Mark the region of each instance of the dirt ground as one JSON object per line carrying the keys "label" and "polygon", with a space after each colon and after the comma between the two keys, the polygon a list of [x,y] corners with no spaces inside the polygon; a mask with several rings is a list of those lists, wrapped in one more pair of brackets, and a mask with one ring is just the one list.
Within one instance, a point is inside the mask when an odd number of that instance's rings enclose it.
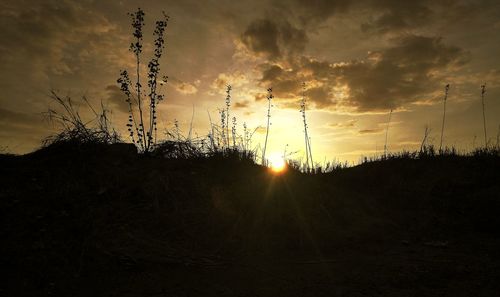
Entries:
{"label": "dirt ground", "polygon": [[262,167],[252,164],[203,160],[173,160],[142,159],[130,156],[68,155],[51,153],[25,156],[1,156],[0,161],[2,184],[0,191],[1,230],[0,261],[2,276],[0,296],[173,296],[444,296],[500,296],[500,181],[498,156],[481,159],[463,158],[420,160],[392,160],[370,163],[325,174],[309,175],[291,171],[281,176],[272,176]]}

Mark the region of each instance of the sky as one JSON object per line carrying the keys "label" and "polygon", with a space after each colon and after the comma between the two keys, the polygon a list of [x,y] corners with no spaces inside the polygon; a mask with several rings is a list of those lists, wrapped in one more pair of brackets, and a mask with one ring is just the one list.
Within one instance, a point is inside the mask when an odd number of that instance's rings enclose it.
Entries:
{"label": "sky", "polygon": [[[394,152],[419,149],[427,126],[430,132],[428,144],[439,145],[445,85],[450,84],[443,144],[465,150],[484,145],[481,85],[486,83],[485,108],[488,142],[497,144],[500,124],[500,0],[465,1],[433,0],[400,1],[396,0],[333,0],[171,1],[167,0],[135,1],[5,0],[0,3],[0,88],[0,150],[15,153],[26,153],[39,148],[43,139],[58,129],[42,115],[55,105],[49,97],[51,90],[77,101],[84,96],[97,105],[102,101],[111,112],[113,124],[126,141],[127,105],[116,81],[121,70],[134,71],[134,55],[128,50],[133,34],[128,13],[140,8],[145,11],[144,46],[145,60],[151,56],[154,24],[164,10],[169,16],[164,57],[160,60],[161,74],[170,77],[162,90],[165,98],[158,107],[160,132],[173,129],[175,120],[186,136],[192,124],[194,136],[205,137],[210,129],[209,113],[214,123],[220,120],[219,109],[225,108],[226,84],[232,85],[231,117],[235,117],[238,134],[243,132],[243,123],[256,132],[251,140],[254,147],[263,147],[267,117],[266,90],[272,86],[274,95],[267,154],[289,152],[290,158],[301,159],[305,156],[304,131],[299,104],[304,94],[307,102],[306,114],[313,156],[316,162],[332,161],[356,163],[363,157],[383,153],[389,112],[393,110],[387,138],[387,149]],[[81,115],[92,117],[82,106]]]}

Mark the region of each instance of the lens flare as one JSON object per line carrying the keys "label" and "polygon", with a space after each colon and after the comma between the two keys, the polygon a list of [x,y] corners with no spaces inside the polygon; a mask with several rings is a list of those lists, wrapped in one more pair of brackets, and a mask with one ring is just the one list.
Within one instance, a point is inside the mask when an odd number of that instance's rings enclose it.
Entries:
{"label": "lens flare", "polygon": [[283,172],[286,168],[286,163],[284,159],[283,160],[283,156],[277,153],[273,153],[275,154],[271,154],[268,159],[270,169],[275,173],[279,173]]}

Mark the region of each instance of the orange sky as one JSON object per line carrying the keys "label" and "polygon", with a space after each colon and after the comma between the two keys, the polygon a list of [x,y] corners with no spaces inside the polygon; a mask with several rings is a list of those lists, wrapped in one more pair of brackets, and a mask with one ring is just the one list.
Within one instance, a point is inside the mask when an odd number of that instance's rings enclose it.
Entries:
{"label": "orange sky", "polygon": [[[283,152],[285,145],[297,160],[304,155],[304,140],[300,109],[301,83],[306,82],[307,111],[313,154],[318,162],[329,160],[357,162],[362,155],[382,153],[389,109],[394,109],[388,140],[389,150],[418,149],[426,125],[431,129],[430,142],[438,145],[440,129],[444,86],[451,83],[444,143],[466,150],[483,144],[483,135],[480,84],[487,83],[486,106],[488,138],[495,144],[500,124],[500,63],[498,56],[500,49],[500,5],[498,1],[399,1],[395,0],[325,1],[282,0],[262,1],[8,1],[0,3],[0,21],[3,29],[0,45],[0,85],[0,148],[15,153],[24,153],[39,147],[41,139],[50,133],[51,128],[40,115],[50,104],[48,93],[52,88],[76,98],[85,95],[95,102],[103,99],[113,111],[113,119],[117,128],[125,133],[126,105],[116,83],[120,69],[133,69],[133,55],[127,50],[132,36],[127,12],[134,11],[140,4],[146,13],[145,37],[151,37],[153,23],[163,9],[172,17],[167,30],[166,53],[162,61],[162,72],[170,77],[165,92],[166,98],[159,108],[161,129],[172,128],[174,120],[178,119],[182,131],[187,132],[195,106],[194,130],[200,137],[208,133],[208,111],[214,119],[220,119],[217,110],[225,105],[225,84],[233,85],[232,115],[236,116],[239,134],[245,121],[251,129],[266,126],[267,102],[264,98],[267,88],[273,86],[275,98],[270,129],[269,152]],[[264,134],[256,133],[252,144],[262,145]]]}

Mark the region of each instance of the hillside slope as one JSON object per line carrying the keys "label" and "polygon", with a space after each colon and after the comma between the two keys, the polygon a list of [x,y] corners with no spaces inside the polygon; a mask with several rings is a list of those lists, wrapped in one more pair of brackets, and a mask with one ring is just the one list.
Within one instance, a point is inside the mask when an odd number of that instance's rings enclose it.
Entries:
{"label": "hillside slope", "polygon": [[496,155],[470,157],[448,156],[419,159],[401,158],[372,162],[323,174],[305,174],[291,170],[281,175],[274,175],[264,168],[249,161],[230,158],[169,159],[140,156],[126,146],[50,147],[25,156],[0,156],[2,183],[0,194],[2,244],[0,250],[3,275],[0,295],[5,296],[429,296],[492,296],[499,293],[500,239],[500,157]]}

